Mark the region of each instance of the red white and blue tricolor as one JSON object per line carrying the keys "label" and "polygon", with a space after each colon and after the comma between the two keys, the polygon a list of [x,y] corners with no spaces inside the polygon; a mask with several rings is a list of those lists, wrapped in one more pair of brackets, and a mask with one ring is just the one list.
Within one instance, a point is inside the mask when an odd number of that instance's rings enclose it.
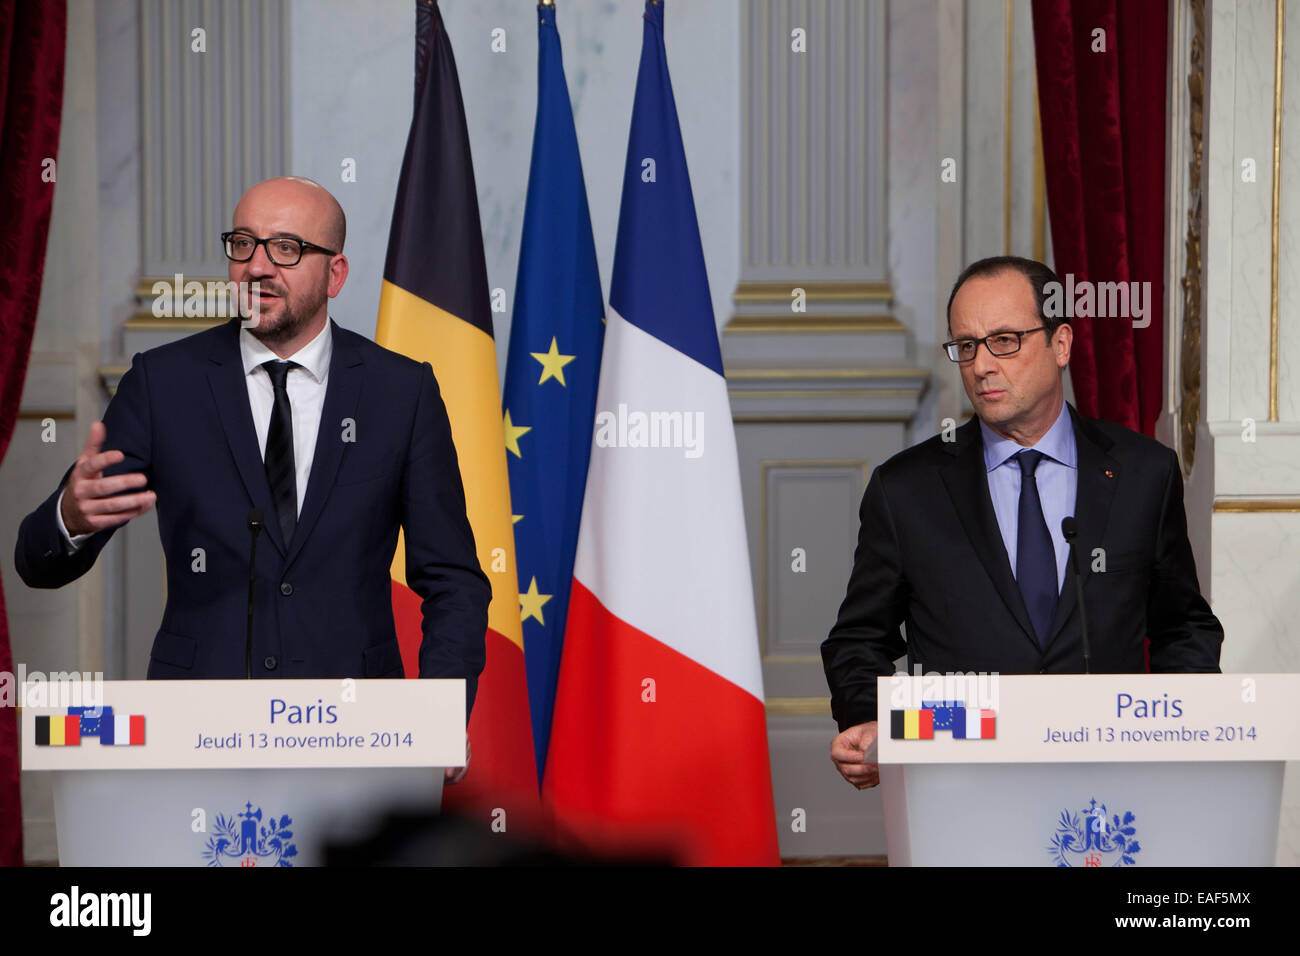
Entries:
{"label": "red white and blue tricolor", "polygon": [[695,208],[666,59],[662,2],[645,3],[643,43],[631,123],[596,405],[597,439],[602,415],[690,416],[702,426],[693,450],[653,443],[594,440],[588,473],[543,791],[556,819],[578,838],[666,842],[677,861],[705,865],[774,865],[779,862],[762,681],[736,442]]}

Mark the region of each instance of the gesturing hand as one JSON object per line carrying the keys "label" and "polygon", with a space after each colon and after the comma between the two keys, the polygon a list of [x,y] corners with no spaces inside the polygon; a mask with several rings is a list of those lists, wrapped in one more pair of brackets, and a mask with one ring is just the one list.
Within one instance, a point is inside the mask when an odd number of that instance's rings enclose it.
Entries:
{"label": "gesturing hand", "polygon": [[147,490],[132,494],[121,494],[134,488],[141,488],[147,484],[147,476],[140,472],[104,477],[103,470],[124,460],[125,456],[121,450],[100,451],[107,434],[102,421],[91,424],[87,440],[67,481],[61,503],[61,517],[70,536],[92,533],[123,524],[149,510],[156,501],[156,492]]}

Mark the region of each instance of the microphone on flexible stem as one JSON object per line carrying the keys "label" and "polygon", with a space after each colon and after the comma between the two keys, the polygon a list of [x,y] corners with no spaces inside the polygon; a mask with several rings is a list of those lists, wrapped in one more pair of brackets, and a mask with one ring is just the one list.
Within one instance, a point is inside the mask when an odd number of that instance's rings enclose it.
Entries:
{"label": "microphone on flexible stem", "polygon": [[247,678],[252,679],[253,610],[254,606],[254,589],[255,575],[254,570],[257,538],[264,525],[263,511],[259,508],[253,506],[248,513],[247,523],[250,533],[250,549],[249,572],[248,603],[245,656]]}
{"label": "microphone on flexible stem", "polygon": [[1075,544],[1075,540],[1077,536],[1077,525],[1074,516],[1067,516],[1062,520],[1061,531],[1069,547],[1070,557],[1074,572],[1076,588],[1076,594],[1081,620],[1081,625],[1084,665],[1084,674],[1090,674],[1090,645],[1085,603],[1084,602],[1083,587]]}

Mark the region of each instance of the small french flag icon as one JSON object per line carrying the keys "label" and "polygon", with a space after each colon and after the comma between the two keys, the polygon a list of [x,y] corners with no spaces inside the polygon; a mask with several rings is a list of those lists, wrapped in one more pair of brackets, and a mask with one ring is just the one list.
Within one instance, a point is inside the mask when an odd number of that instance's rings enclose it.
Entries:
{"label": "small french flag icon", "polygon": [[144,715],[116,715],[111,722],[105,721],[100,731],[100,742],[104,745],[115,746],[144,745]]}

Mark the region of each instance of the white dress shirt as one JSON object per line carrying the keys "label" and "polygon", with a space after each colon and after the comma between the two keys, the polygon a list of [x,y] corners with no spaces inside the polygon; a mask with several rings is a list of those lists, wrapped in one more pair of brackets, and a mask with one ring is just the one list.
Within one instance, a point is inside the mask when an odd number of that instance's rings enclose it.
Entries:
{"label": "white dress shirt", "polygon": [[[332,353],[332,336],[329,318],[316,337],[287,359],[302,367],[290,369],[285,383],[291,407],[298,512],[300,516],[305,496],[322,414]],[[266,362],[280,358],[246,329],[240,329],[239,342],[249,401],[260,454],[264,458],[274,398],[274,390],[268,371],[260,366]],[[62,491],[56,506],[56,519],[67,550],[74,553],[91,533],[70,537],[61,517]]]}
{"label": "white dress shirt", "polygon": [[[328,320],[316,337],[287,359],[299,364],[302,368],[291,368],[285,382],[291,406],[298,513],[301,514],[320,424],[326,390],[332,347],[330,324]],[[245,329],[240,329],[240,348],[260,455],[264,458],[274,399],[274,390],[268,371],[261,367],[262,363],[280,358]]]}

